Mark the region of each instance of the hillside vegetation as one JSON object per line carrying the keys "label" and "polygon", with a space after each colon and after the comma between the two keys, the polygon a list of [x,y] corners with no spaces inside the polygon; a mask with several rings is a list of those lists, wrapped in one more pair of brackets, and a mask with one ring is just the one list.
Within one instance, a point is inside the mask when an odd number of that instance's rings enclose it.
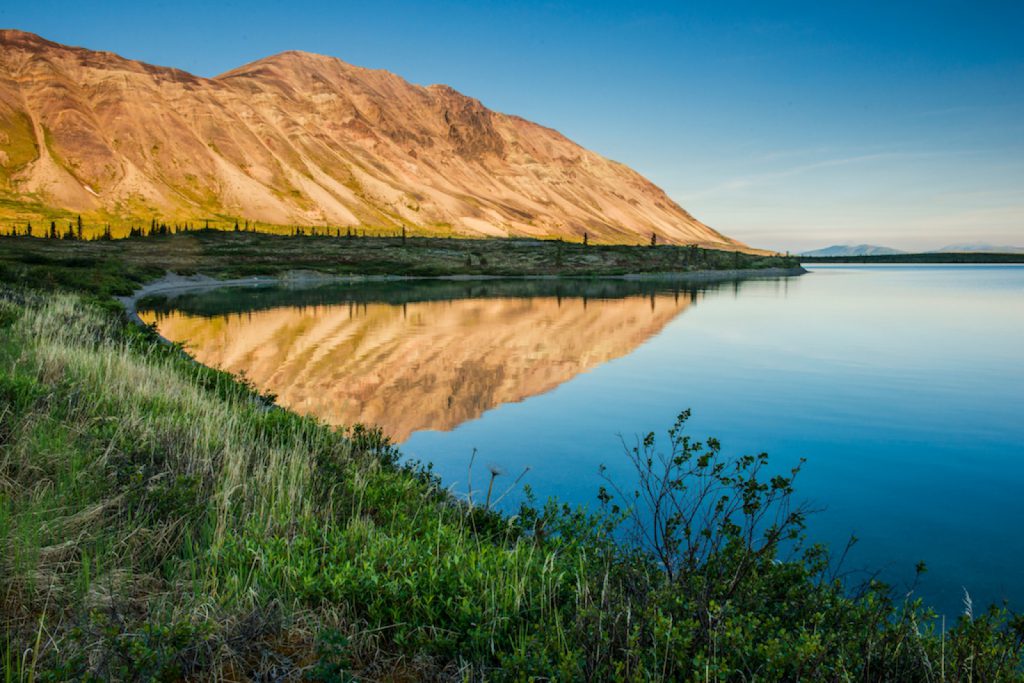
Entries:
{"label": "hillside vegetation", "polygon": [[[613,482],[595,494],[594,515],[550,503],[526,505],[512,518],[451,497],[426,469],[404,464],[383,434],[361,426],[338,430],[278,408],[240,381],[195,363],[148,331],[129,325],[109,295],[150,277],[157,264],[125,260],[119,270],[84,255],[78,265],[26,264],[5,263],[0,286],[0,662],[5,681],[110,680],[402,680],[984,681],[1019,680],[1024,622],[1000,610],[975,610],[944,628],[918,600],[876,583],[850,587],[834,577],[825,550],[799,543],[805,511],[793,501],[795,476],[767,476],[765,455],[730,458],[713,438],[698,442],[686,433],[686,412],[667,434],[642,436],[625,455],[611,447],[608,457],[630,457],[642,478],[637,499]],[[780,560],[781,544],[798,544],[792,559]],[[26,284],[28,273],[52,288],[46,292]]]}
{"label": "hillside vegetation", "polygon": [[0,267],[9,270],[8,279],[21,277],[27,283],[75,286],[98,284],[99,279],[115,276],[126,277],[136,284],[169,270],[182,274],[200,273],[220,278],[283,274],[292,271],[313,271],[327,275],[476,276],[568,276],[597,277],[629,274],[721,270],[751,270],[763,268],[800,268],[796,258],[703,249],[695,246],[616,246],[532,240],[464,239],[283,235],[238,231],[203,230],[112,240],[51,239],[21,235],[0,237]]}
{"label": "hillside vegetation", "polygon": [[418,86],[386,71],[361,68],[331,57],[295,51],[270,56],[209,79],[111,54],[59,44],[26,32],[0,29],[0,220],[57,218],[64,211],[111,223],[157,215],[180,221],[201,217],[246,219],[277,225],[339,225],[393,232],[405,227],[432,236],[560,238],[628,245],[656,234],[661,242],[730,250],[757,251],[706,226],[638,172],[580,146],[550,128],[488,109],[480,102],[444,85]]}

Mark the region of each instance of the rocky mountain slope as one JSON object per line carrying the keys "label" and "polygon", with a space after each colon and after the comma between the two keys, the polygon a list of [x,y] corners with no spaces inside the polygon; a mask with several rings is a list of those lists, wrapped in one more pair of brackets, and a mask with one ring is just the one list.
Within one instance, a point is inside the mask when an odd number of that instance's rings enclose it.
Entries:
{"label": "rocky mountain slope", "polygon": [[631,169],[585,149],[555,131],[514,116],[498,113],[444,85],[416,86],[389,72],[355,67],[334,58],[299,52],[280,53],[210,79],[122,58],[114,54],[61,45],[21,31],[0,30],[0,213],[9,218],[54,209],[108,220],[238,218],[280,225],[329,225],[397,229],[402,226],[434,234],[557,237],[619,243],[647,242],[655,232],[660,241],[730,249],[747,249],[695,219],[656,186]]}

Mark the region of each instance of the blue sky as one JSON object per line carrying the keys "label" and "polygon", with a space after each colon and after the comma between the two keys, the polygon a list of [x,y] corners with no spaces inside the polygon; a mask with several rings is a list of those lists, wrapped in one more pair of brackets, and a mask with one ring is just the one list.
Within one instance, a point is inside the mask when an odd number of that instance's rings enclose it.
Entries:
{"label": "blue sky", "polygon": [[585,146],[637,168],[698,217],[726,233],[759,246],[794,251],[841,242],[868,242],[912,249],[971,241],[1024,246],[1024,2],[699,2],[683,3],[519,2],[216,2],[39,2],[0,5],[0,26],[32,31],[56,41],[105,50],[210,76],[278,51],[298,49],[333,55],[358,65],[391,70],[416,83],[447,83],[495,108],[554,127]]}

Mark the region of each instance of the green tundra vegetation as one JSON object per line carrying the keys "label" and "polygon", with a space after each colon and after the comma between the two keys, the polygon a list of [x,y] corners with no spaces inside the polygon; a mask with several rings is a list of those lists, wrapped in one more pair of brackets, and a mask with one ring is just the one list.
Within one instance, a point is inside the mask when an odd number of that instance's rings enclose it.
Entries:
{"label": "green tundra vegetation", "polygon": [[128,272],[137,276],[170,270],[183,274],[198,272],[220,278],[273,275],[291,271],[312,271],[334,275],[458,276],[463,275],[508,276],[610,276],[639,273],[800,267],[797,258],[746,254],[683,246],[660,245],[653,247],[573,244],[554,240],[367,237],[325,235],[280,235],[242,231],[200,230],[112,240],[45,239],[37,225],[32,236],[0,236],[0,267],[31,276],[30,270],[57,283],[75,284],[76,278]]}
{"label": "green tundra vegetation", "polygon": [[[970,608],[954,623],[942,623],[918,598],[872,581],[856,586],[839,579],[827,550],[801,541],[805,512],[793,496],[796,472],[772,473],[764,455],[727,458],[717,441],[690,438],[685,411],[665,435],[642,437],[625,453],[639,473],[637,496],[622,482],[608,481],[589,512],[531,499],[512,517],[452,497],[425,467],[405,463],[384,435],[370,427],[335,428],[279,408],[243,381],[195,363],[179,349],[128,322],[112,297],[164,272],[158,262],[126,252],[108,258],[100,252],[46,253],[0,242],[0,663],[4,681],[123,680],[347,680],[1020,681],[1024,621],[1002,608]],[[211,246],[169,238],[168,260],[187,250],[209,264]]]}

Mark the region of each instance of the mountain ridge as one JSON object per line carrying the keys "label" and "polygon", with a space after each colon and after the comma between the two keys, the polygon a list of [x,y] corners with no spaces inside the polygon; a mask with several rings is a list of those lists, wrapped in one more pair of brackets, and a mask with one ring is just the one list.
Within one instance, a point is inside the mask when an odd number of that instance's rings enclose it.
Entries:
{"label": "mountain ridge", "polygon": [[910,252],[889,247],[869,244],[852,245],[846,244],[838,244],[818,249],[801,252],[798,256],[815,257],[836,257],[917,254],[972,253],[1014,254],[1024,252],[1024,247],[1005,245],[995,245],[987,243],[960,243],[943,246],[939,248],[914,251]]}
{"label": "mountain ridge", "polygon": [[958,243],[945,246],[933,251],[936,253],[1024,253],[1024,247],[1008,245],[996,245],[988,243]]}
{"label": "mountain ridge", "polygon": [[907,252],[884,246],[865,244],[854,245],[846,244],[838,244],[818,249],[801,252],[801,256],[823,257],[832,256],[851,256],[874,255],[893,255],[906,253]]}
{"label": "mountain ridge", "polygon": [[106,219],[232,217],[280,225],[368,226],[392,231],[407,226],[426,234],[583,239],[612,243],[646,243],[654,233],[660,242],[755,251],[700,222],[637,171],[575,144],[559,132],[514,115],[499,113],[446,85],[418,86],[388,71],[354,66],[337,58],[296,50],[283,51],[208,78],[103,52],[63,45],[29,33],[0,29],[0,206],[19,216],[32,207],[44,207]]}

